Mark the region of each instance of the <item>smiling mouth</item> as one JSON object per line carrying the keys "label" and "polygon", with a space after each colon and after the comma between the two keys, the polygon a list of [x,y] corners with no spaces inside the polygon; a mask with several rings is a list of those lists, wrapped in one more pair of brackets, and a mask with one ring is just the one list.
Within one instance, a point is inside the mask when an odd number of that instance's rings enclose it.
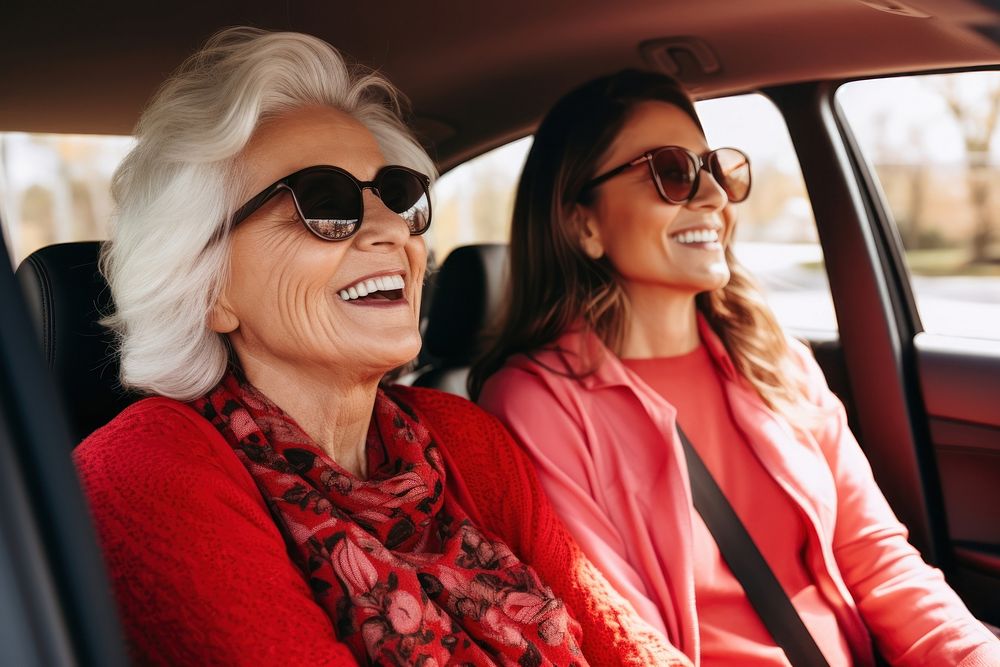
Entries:
{"label": "smiling mouth", "polygon": [[671,239],[683,245],[696,245],[701,244],[716,243],[720,240],[718,230],[706,228],[698,229],[684,231],[670,236]]}
{"label": "smiling mouth", "polygon": [[401,275],[389,275],[361,280],[347,288],[341,289],[338,293],[342,300],[348,302],[368,303],[380,301],[401,301],[404,296],[405,281]]}

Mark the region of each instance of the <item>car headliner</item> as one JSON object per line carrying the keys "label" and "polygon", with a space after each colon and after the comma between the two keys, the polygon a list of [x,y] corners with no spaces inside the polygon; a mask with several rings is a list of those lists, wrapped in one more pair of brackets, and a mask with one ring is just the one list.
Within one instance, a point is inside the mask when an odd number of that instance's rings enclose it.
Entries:
{"label": "car headliner", "polygon": [[385,72],[411,99],[415,126],[443,168],[530,130],[547,107],[566,89],[590,76],[628,66],[646,66],[640,45],[665,38],[699,39],[719,64],[718,72],[704,73],[689,54],[678,56],[679,76],[702,98],[783,83],[1000,63],[1000,2],[996,0],[802,0],[515,0],[488,2],[370,0],[350,2],[231,0],[210,3],[181,0],[161,3],[73,3],[61,8],[38,1],[4,9],[0,66],[0,130],[129,134],[145,102],[170,71],[220,27],[240,24],[308,32],[322,37],[356,60]]}

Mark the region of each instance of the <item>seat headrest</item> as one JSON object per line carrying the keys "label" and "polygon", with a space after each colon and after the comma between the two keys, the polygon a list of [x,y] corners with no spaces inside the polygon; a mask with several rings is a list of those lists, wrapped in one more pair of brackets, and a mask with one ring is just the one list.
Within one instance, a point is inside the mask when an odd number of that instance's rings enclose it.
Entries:
{"label": "seat headrest", "polygon": [[423,340],[424,353],[432,358],[438,367],[450,367],[468,365],[477,353],[481,335],[499,311],[505,290],[508,250],[507,244],[480,244],[460,247],[450,253],[435,276],[429,321]]}
{"label": "seat headrest", "polygon": [[46,247],[30,254],[15,271],[41,339],[43,355],[62,393],[73,430],[78,442],[111,419],[138,397],[121,390],[118,377],[119,366],[111,332],[98,323],[99,318],[113,310],[110,291],[97,266],[101,242],[92,241],[59,244]]}

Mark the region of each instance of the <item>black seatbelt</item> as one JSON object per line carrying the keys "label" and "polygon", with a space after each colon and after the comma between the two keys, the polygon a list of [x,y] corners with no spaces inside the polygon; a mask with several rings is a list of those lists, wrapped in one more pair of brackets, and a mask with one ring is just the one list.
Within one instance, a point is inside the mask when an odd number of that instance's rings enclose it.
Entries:
{"label": "black seatbelt", "polygon": [[684,448],[694,505],[714,538],[723,558],[743,588],[749,601],[778,645],[785,653],[793,667],[828,667],[828,663],[769,566],[703,461],[678,424],[677,430]]}

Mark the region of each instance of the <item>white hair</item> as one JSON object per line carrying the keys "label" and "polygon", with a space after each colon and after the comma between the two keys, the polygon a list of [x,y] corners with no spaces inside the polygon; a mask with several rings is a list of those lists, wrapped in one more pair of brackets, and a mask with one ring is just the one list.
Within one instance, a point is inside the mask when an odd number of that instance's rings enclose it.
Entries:
{"label": "white hair", "polygon": [[435,176],[434,164],[401,120],[397,90],[385,79],[373,71],[348,66],[336,50],[318,38],[298,33],[275,33],[249,28],[230,28],[215,35],[164,83],[140,118],[136,131],[137,144],[115,172],[111,188],[117,207],[110,240],[102,250],[101,267],[110,287],[117,311],[102,321],[116,333],[121,363],[121,384],[133,390],[187,401],[202,396],[217,384],[228,367],[228,349],[225,337],[209,329],[208,316],[228,276],[228,226],[243,191],[238,158],[261,121],[303,106],[322,105],[342,110],[363,124],[374,136],[387,160]]}

